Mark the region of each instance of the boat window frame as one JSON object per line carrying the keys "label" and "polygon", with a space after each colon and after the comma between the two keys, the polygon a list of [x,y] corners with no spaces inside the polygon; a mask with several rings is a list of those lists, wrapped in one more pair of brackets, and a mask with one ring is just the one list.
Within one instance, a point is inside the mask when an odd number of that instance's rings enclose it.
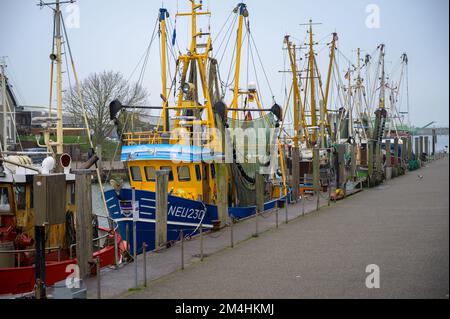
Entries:
{"label": "boat window frame", "polygon": [[[22,184],[18,184],[14,186],[14,192],[16,205],[16,209],[20,211],[26,210],[26,200],[27,192],[26,185]],[[19,191],[19,188],[23,190],[24,191]]]}
{"label": "boat window frame", "polygon": [[[144,166],[144,170],[145,176],[147,182],[155,182],[156,180],[156,172],[157,170],[155,166]],[[154,175],[153,179],[148,176],[147,172],[147,168],[152,169],[153,169],[153,177]]]}
{"label": "boat window frame", "polygon": [[171,166],[160,166],[160,170],[170,171],[169,172],[169,182],[172,181],[174,181],[174,177],[173,170]]}
{"label": "boat window frame", "polygon": [[[178,180],[180,182],[187,182],[191,181],[191,175],[190,166],[188,165],[184,165],[180,166],[177,166],[177,170]],[[184,169],[187,168],[187,172],[189,173],[189,177],[187,179],[185,178],[181,179],[180,176],[180,169]]]}
{"label": "boat window frame", "polygon": [[[139,166],[131,166],[130,164],[129,168],[130,176],[133,182],[142,182],[142,176],[141,167]],[[135,179],[133,168],[134,170],[136,167],[139,173],[139,179]]]}
{"label": "boat window frame", "polygon": [[[7,204],[6,204],[4,209],[0,209],[0,215],[3,214],[8,214],[12,212],[11,201],[10,187],[4,185],[0,185],[0,194],[3,189],[6,191],[2,194],[6,194],[6,198]],[[1,195],[0,198],[2,198]]]}

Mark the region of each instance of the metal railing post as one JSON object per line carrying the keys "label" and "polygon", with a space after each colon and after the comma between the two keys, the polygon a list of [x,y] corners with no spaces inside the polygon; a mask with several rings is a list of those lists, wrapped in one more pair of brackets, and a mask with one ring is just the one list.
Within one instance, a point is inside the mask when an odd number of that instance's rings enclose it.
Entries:
{"label": "metal railing post", "polygon": [[287,225],[288,221],[288,207],[289,201],[287,197],[286,198],[285,213],[285,222]]}
{"label": "metal railing post", "polygon": [[260,213],[258,208],[256,208],[255,221],[255,237],[258,237],[259,233],[258,235],[258,221],[259,213]]}
{"label": "metal railing post", "polygon": [[146,244],[147,243],[143,242],[143,248],[142,246],[143,252],[143,267],[144,283],[144,287],[147,287],[147,268],[146,251]]}
{"label": "metal railing post", "polygon": [[234,222],[232,214],[229,218],[230,218],[230,236],[231,248],[234,248],[234,233],[233,226]]}
{"label": "metal railing post", "polygon": [[182,228],[180,231],[181,248],[181,269],[184,270],[184,233]]}
{"label": "metal railing post", "polygon": [[114,230],[114,258],[115,266],[118,267],[118,251],[117,236],[117,232],[118,231]]}
{"label": "metal railing post", "polygon": [[101,282],[100,265],[100,259],[98,256],[96,259],[96,264],[97,282],[97,299],[101,299]]}
{"label": "metal railing post", "polygon": [[279,220],[278,222],[279,218],[279,208],[277,207],[275,212],[276,214],[276,228],[280,227],[279,226]]}
{"label": "metal railing post", "polygon": [[203,249],[204,251],[203,242],[203,228],[202,230],[203,226],[201,222],[200,225],[200,259],[202,262],[204,258]]}

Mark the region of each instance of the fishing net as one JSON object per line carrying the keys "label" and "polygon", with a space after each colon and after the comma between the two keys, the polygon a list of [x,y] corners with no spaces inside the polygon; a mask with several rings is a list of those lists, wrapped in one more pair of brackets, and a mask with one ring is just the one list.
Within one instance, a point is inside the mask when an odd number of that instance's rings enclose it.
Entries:
{"label": "fishing net", "polygon": [[[274,114],[270,113],[256,119],[248,120],[239,120],[227,119],[230,124],[230,141],[233,146],[233,163],[230,164],[237,201],[239,206],[246,206],[255,205],[256,201],[255,180],[255,174],[263,168],[267,171],[270,168],[272,152],[277,152],[276,134],[275,129],[276,120]],[[265,192],[265,198],[269,200],[272,186],[270,183],[265,183],[266,187]]]}

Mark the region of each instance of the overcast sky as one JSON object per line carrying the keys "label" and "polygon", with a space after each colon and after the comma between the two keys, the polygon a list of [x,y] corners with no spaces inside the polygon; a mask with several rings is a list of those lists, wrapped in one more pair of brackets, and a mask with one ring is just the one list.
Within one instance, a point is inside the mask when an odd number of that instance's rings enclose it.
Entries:
{"label": "overcast sky", "polygon": [[[447,0],[313,0],[247,0],[252,32],[277,101],[283,101],[283,75],[277,71],[283,69],[283,36],[287,33],[300,40],[305,39],[305,28],[299,25],[311,19],[323,23],[315,27],[315,37],[324,43],[330,40],[330,34],[335,31],[339,33],[339,50],[347,57],[355,60],[356,48],[361,48],[364,54],[373,52],[380,43],[386,43],[386,65],[388,70],[396,65],[402,53],[407,52],[409,59],[409,90],[412,122],[419,127],[435,120],[437,125],[448,126],[449,94],[449,4]],[[72,49],[80,78],[86,77],[89,73],[107,70],[119,71],[128,79],[148,45],[158,11],[162,4],[169,10],[173,22],[177,10],[184,11],[190,6],[188,0],[78,0],[79,25],[68,29]],[[51,50],[52,27],[51,10],[37,7],[38,0],[0,0],[0,56],[7,56],[8,73],[12,79],[20,102],[27,105],[47,105],[49,92],[49,54]],[[210,8],[213,14],[210,20],[203,18],[202,25],[210,23],[213,36],[217,33],[238,1],[222,0],[205,0],[204,4]],[[151,94],[149,103],[159,103],[160,81],[158,45],[152,51],[143,84]],[[372,3],[378,6],[380,15],[380,28],[367,28],[366,18],[374,11],[366,12]],[[186,19],[177,18],[178,39],[182,48],[186,46]],[[319,59],[322,76],[325,76],[327,51],[318,45]],[[73,11],[69,12],[62,8],[67,23],[73,22]],[[225,75],[229,71],[225,66],[221,71]],[[342,58],[342,73],[346,66]],[[130,79],[137,81],[137,73]],[[260,82],[264,79],[261,73]]]}

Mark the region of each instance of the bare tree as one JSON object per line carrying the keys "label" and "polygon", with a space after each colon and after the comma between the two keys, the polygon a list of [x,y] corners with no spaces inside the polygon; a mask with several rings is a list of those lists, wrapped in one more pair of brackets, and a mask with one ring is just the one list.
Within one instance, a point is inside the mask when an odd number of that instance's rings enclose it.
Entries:
{"label": "bare tree", "polygon": [[[110,122],[109,109],[109,103],[115,99],[119,100],[125,105],[131,106],[144,104],[146,102],[148,95],[147,91],[137,83],[130,84],[125,80],[120,72],[108,71],[104,71],[101,73],[95,73],[91,74],[80,83],[81,94],[86,112],[89,126],[93,133],[92,139],[94,146],[103,143],[106,137],[113,127]],[[83,112],[78,93],[75,86],[65,92],[63,100],[65,109],[67,112],[71,113],[77,123],[84,123]]]}

